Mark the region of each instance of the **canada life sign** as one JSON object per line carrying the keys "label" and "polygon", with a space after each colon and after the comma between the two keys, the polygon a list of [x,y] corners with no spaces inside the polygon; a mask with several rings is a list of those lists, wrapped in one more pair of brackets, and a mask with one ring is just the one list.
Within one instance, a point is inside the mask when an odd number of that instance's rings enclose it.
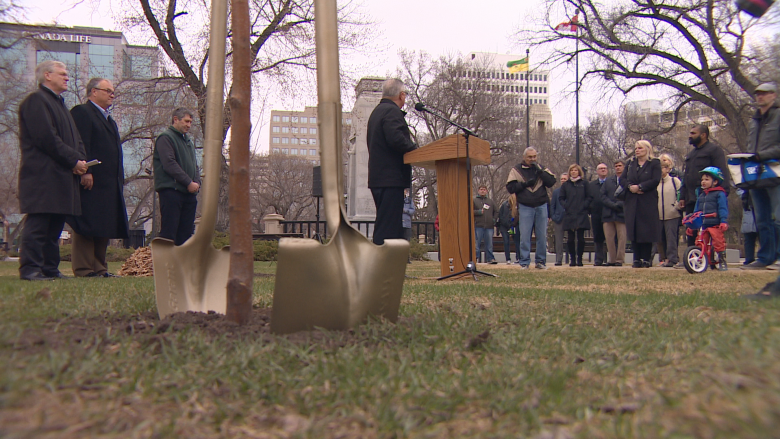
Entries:
{"label": "canada life sign", "polygon": [[91,36],[85,35],[73,35],[53,33],[39,33],[41,34],[32,35],[32,38],[37,39],[51,41],[73,42],[82,43],[91,43]]}

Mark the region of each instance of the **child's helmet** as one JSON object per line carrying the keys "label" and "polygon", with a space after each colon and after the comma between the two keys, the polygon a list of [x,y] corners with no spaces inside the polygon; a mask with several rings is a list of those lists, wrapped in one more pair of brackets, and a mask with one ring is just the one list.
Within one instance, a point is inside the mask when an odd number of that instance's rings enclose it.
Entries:
{"label": "child's helmet", "polygon": [[708,174],[722,183],[724,179],[724,177],[721,171],[718,167],[710,166],[709,166],[700,171],[700,174]]}

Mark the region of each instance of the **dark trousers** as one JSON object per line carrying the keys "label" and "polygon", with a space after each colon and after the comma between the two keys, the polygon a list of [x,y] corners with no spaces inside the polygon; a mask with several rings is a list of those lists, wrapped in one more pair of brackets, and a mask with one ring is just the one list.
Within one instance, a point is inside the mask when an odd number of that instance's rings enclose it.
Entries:
{"label": "dark trousers", "polygon": [[28,277],[40,273],[46,276],[56,276],[59,272],[58,266],[60,262],[59,241],[65,221],[65,215],[39,213],[35,214],[27,214],[21,236],[20,266],[19,271],[21,277]]}
{"label": "dark trousers", "polygon": [[606,258],[605,237],[605,233],[603,229],[603,224],[600,216],[592,216],[591,218],[594,243],[594,265],[598,266],[603,264]]}
{"label": "dark trousers", "polygon": [[659,254],[659,261],[664,259],[673,264],[677,264],[679,261],[678,253],[679,229],[681,222],[681,218],[673,218],[675,219],[663,220],[661,222],[662,239],[660,243]]}
{"label": "dark trousers", "polygon": [[[567,239],[568,251],[570,258],[571,263],[577,262],[581,262],[584,251],[585,245],[584,237],[585,229],[579,229],[575,230],[567,230]],[[576,248],[575,245],[575,235],[576,237]]]}
{"label": "dark trousers", "polygon": [[744,264],[746,265],[751,263],[756,260],[756,252],[755,248],[758,237],[758,233],[755,232],[743,233],[744,241],[744,247],[745,259]]}
{"label": "dark trousers", "polygon": [[644,243],[632,242],[633,254],[633,262],[644,261],[651,262],[652,258],[652,251],[653,243]]}
{"label": "dark trousers", "polygon": [[[691,236],[687,236],[687,243],[690,248],[690,246],[694,246],[696,245],[695,241],[698,236],[698,229],[693,229],[693,235]],[[692,214],[695,208],[695,203],[693,204],[686,204],[685,207],[685,215]]]}
{"label": "dark trousers", "polygon": [[376,217],[373,235],[373,242],[377,245],[382,245],[385,239],[403,239],[403,224],[402,220],[403,210],[404,188],[398,187],[384,187],[380,188],[371,188],[371,192],[376,206]]}
{"label": "dark trousers", "polygon": [[158,192],[160,205],[161,217],[161,222],[160,237],[173,240],[176,245],[182,245],[193,233],[194,223],[196,212],[197,202],[197,198],[196,194],[179,192],[174,189],[163,189]]}
{"label": "dark trousers", "polygon": [[504,250],[506,261],[511,261],[511,256],[510,237],[512,238],[515,245],[516,260],[519,262],[520,236],[519,231],[516,230],[514,234],[509,235],[509,229],[499,226],[499,231],[501,235],[503,240]]}
{"label": "dark trousers", "polygon": [[102,275],[107,272],[107,264],[106,259],[107,247],[109,243],[109,238],[86,236],[73,232],[71,258],[73,274],[77,277],[84,277],[92,273]]}

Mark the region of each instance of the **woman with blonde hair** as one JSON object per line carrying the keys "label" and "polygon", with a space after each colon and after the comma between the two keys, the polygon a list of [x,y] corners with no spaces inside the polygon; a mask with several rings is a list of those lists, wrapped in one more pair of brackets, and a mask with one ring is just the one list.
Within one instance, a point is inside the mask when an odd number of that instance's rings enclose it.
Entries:
{"label": "woman with blonde hair", "polygon": [[592,197],[584,180],[582,168],[576,164],[569,166],[568,173],[569,179],[561,187],[559,198],[564,210],[563,223],[563,229],[567,231],[568,241],[568,252],[570,256],[570,266],[583,266],[582,259],[584,251],[584,231],[590,229],[589,210]]}
{"label": "woman with blonde hair", "polygon": [[652,244],[661,240],[661,226],[658,209],[658,193],[656,189],[661,179],[661,161],[653,157],[653,147],[647,140],[638,140],[635,145],[634,156],[626,165],[625,178],[621,182],[624,186],[621,195],[625,197],[624,204],[625,221],[627,238],[632,244],[634,261],[632,267],[637,268],[649,268],[652,263]]}

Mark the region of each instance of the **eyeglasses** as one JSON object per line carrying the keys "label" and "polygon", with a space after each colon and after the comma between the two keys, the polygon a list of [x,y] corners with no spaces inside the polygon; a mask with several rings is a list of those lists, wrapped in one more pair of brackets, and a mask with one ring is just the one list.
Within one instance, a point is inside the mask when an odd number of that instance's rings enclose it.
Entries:
{"label": "eyeglasses", "polygon": [[111,96],[113,96],[115,95],[115,91],[114,90],[99,88],[95,87],[94,90],[99,90],[103,91],[107,93]]}

